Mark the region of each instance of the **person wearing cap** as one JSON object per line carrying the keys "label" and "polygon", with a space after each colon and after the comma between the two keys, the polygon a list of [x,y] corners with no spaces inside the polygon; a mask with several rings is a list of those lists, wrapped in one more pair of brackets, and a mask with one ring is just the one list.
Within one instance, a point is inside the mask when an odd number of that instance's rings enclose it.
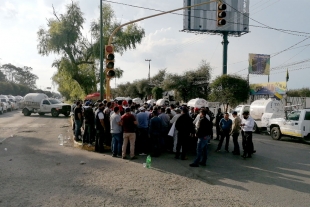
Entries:
{"label": "person wearing cap", "polygon": [[243,117],[241,125],[242,129],[242,143],[244,151],[243,155],[241,156],[245,159],[246,158],[251,158],[251,156],[254,151],[253,143],[252,138],[253,128],[255,123],[253,118],[249,116],[249,112],[248,111],[244,111],[243,113]]}
{"label": "person wearing cap", "polygon": [[180,150],[182,146],[181,160],[187,160],[187,159],[186,155],[189,141],[190,134],[193,133],[194,133],[194,129],[193,122],[189,115],[187,107],[183,107],[181,116],[177,119],[175,126],[178,131],[178,138],[176,152],[175,158],[178,159],[179,159],[180,155]]}
{"label": "person wearing cap", "polygon": [[240,133],[240,130],[241,120],[239,116],[237,116],[237,112],[235,110],[232,114],[232,115],[234,118],[232,122],[233,122],[232,125],[232,129],[230,133],[231,136],[232,134],[234,146],[234,149],[232,153],[235,155],[240,155],[240,150],[238,142],[238,137]]}
{"label": "person wearing cap", "polygon": [[146,155],[147,152],[149,152],[149,141],[148,134],[149,118],[149,114],[144,111],[146,110],[143,106],[139,108],[139,112],[140,111],[136,116],[138,124],[137,126],[138,128],[137,145],[137,150],[136,150],[139,154],[140,155]]}
{"label": "person wearing cap", "polygon": [[130,144],[130,158],[132,159],[136,159],[135,154],[135,149],[136,133],[135,133],[137,122],[135,118],[131,113],[131,109],[130,108],[126,108],[125,110],[125,114],[121,117],[121,124],[123,128],[123,139],[122,154],[122,158],[125,159],[126,159],[126,152],[128,141]]}

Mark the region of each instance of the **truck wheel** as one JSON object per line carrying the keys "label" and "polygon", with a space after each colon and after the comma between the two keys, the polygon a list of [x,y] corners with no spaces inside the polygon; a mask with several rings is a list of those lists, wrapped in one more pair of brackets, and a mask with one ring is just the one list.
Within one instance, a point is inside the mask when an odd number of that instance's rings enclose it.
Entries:
{"label": "truck wheel", "polygon": [[53,117],[58,117],[59,115],[58,111],[56,109],[52,109],[51,113]]}
{"label": "truck wheel", "polygon": [[281,138],[281,133],[279,127],[273,127],[271,130],[271,137],[275,140],[280,140]]}
{"label": "truck wheel", "polygon": [[2,115],[4,112],[3,107],[1,113]]}
{"label": "truck wheel", "polygon": [[67,117],[69,117],[70,113],[71,112],[67,112],[63,114]]}
{"label": "truck wheel", "polygon": [[31,113],[26,107],[24,110],[23,108],[22,114],[23,112],[24,116],[30,116],[31,114]]}
{"label": "truck wheel", "polygon": [[40,111],[39,115],[41,116],[45,115],[45,113],[41,113]]}

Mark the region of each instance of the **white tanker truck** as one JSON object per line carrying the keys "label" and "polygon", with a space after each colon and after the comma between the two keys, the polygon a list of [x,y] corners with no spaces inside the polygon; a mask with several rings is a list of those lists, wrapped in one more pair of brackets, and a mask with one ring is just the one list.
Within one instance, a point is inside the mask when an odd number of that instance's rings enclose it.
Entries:
{"label": "white tanker truck", "polygon": [[29,93],[24,97],[23,104],[23,108],[22,112],[25,116],[29,116],[33,113],[37,113],[42,116],[47,113],[51,113],[53,117],[56,117],[60,115],[58,114],[64,114],[65,116],[69,116],[71,111],[71,106],[67,104],[65,104],[56,99],[49,99],[47,95],[42,93]]}

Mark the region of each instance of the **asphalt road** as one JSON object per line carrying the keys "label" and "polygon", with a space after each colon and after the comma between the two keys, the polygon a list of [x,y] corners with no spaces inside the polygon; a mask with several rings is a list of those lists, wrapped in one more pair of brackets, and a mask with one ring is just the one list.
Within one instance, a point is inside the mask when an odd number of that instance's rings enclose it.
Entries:
{"label": "asphalt road", "polygon": [[[111,157],[111,153],[100,154],[79,149],[73,146],[71,129],[69,119],[63,116],[55,118],[48,115],[41,117],[35,114],[28,117],[23,116],[19,110],[0,115],[0,206],[123,206],[283,206],[309,206],[310,200],[310,145],[288,138],[276,141],[265,135],[255,134],[253,139],[255,148],[258,152],[250,159],[244,160],[240,157],[224,152],[214,153],[218,141],[212,140],[209,146],[209,155],[206,167],[192,168],[188,166],[194,158],[194,153],[189,154],[189,161],[175,160],[173,154],[165,154],[158,158],[152,158],[152,169],[142,168],[146,157],[139,156],[137,160],[131,161]],[[64,145],[60,147],[58,137],[59,133],[71,138]],[[232,149],[232,141],[229,148]]]}

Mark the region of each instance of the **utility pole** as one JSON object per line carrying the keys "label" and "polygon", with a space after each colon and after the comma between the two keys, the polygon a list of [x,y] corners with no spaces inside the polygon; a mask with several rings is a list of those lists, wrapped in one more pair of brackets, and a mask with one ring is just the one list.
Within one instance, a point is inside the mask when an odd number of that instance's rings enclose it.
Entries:
{"label": "utility pole", "polygon": [[103,92],[104,94],[103,85],[103,23],[102,6],[102,0],[100,0],[100,99],[103,100]]}
{"label": "utility pole", "polygon": [[228,37],[228,32],[223,32],[223,43],[222,41],[223,47],[223,75],[227,75],[227,61],[228,45],[229,44]]}
{"label": "utility pole", "polygon": [[150,84],[150,63],[151,59],[146,59],[144,60],[149,62],[149,75],[148,73],[149,82]]}

